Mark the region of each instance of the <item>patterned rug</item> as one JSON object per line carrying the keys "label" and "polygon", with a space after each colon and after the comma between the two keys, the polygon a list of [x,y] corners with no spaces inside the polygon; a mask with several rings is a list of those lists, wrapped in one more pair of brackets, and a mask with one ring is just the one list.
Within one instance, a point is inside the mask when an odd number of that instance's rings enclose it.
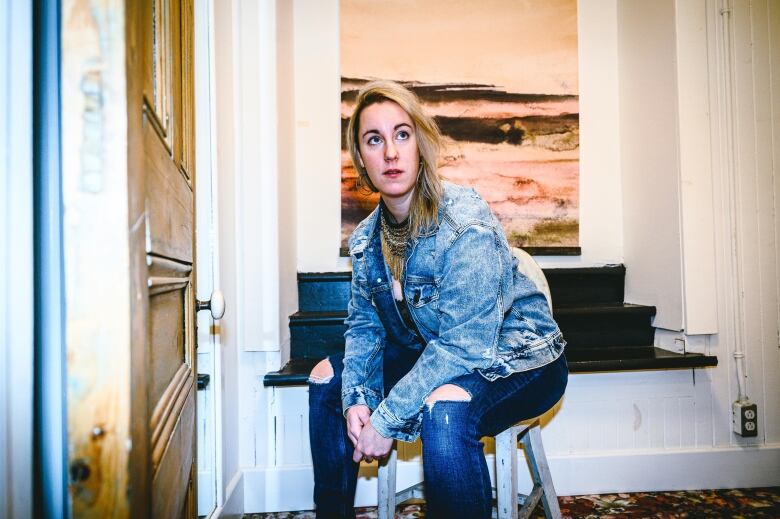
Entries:
{"label": "patterned rug", "polygon": [[[660,518],[667,519],[690,518],[727,518],[731,519],[764,518],[780,519],[780,487],[763,488],[687,491],[566,496],[558,498],[563,517],[575,519],[617,519]],[[310,511],[292,512],[245,514],[243,519],[315,519],[315,514]],[[410,503],[397,507],[396,519],[425,518],[425,503]],[[357,519],[373,519],[377,517],[375,508],[357,508]],[[540,504],[533,513],[532,518],[543,518],[544,514]]]}

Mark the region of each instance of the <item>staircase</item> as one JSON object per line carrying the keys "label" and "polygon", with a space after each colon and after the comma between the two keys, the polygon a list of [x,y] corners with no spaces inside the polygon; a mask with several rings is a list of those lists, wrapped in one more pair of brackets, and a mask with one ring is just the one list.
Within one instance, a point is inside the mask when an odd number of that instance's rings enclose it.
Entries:
{"label": "staircase", "polygon": [[[655,329],[650,325],[656,307],[624,303],[625,266],[614,266],[558,269],[544,269],[552,296],[554,317],[560,327],[567,344],[565,352],[570,372],[614,371],[705,367],[717,365],[717,357],[694,353],[677,353],[653,347]],[[290,316],[291,348],[291,359],[280,371],[267,373],[263,379],[266,386],[304,385],[313,366],[320,360],[333,353],[343,351],[346,311],[350,293],[351,272],[335,273],[298,273],[299,311]]]}

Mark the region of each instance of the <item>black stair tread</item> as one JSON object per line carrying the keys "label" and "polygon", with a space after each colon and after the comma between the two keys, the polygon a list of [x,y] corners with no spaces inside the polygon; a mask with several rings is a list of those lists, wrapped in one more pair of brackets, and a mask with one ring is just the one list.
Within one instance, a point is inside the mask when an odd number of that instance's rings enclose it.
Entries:
{"label": "black stair tread", "polygon": [[624,276],[626,269],[624,265],[603,265],[605,266],[585,267],[571,267],[549,268],[544,268],[542,269],[546,277],[550,275],[568,275],[572,276],[591,275],[605,275]]}
{"label": "black stair tread", "polygon": [[589,349],[585,350],[577,349],[566,350],[570,372],[587,372],[604,371],[608,372],[621,371],[630,371],[652,369],[667,369],[705,367],[712,367],[718,364],[717,357],[696,353],[677,353],[655,347],[629,349],[619,348]]}
{"label": "black stair tread", "polygon": [[351,281],[352,271],[342,271],[340,272],[310,272],[304,273],[300,271],[297,275],[297,279],[304,282],[341,281]]}
{"label": "black stair tread", "polygon": [[[717,357],[696,353],[677,353],[650,346],[642,348],[609,348],[580,350],[572,349],[565,350],[570,373],[605,371],[606,372],[645,370],[650,369],[680,369],[717,366]],[[307,383],[309,373],[320,359],[308,358],[293,358],[279,371],[267,373],[263,379],[264,386],[299,386]]]}
{"label": "black stair tread", "polygon": [[284,386],[303,385],[307,384],[308,377],[314,367],[321,359],[307,358],[292,358],[279,371],[267,373],[264,377],[263,382],[264,386]]}
{"label": "black stair tread", "polygon": [[[554,306],[554,316],[586,315],[596,315],[620,313],[620,314],[643,315],[651,316],[656,314],[656,308],[653,306],[642,305],[627,303],[620,304],[602,304],[585,306],[579,305]],[[291,324],[315,323],[329,322],[343,320],[347,317],[347,310],[340,310],[338,311],[299,311],[292,314],[289,317]]]}
{"label": "black stair tread", "polygon": [[656,307],[644,305],[628,303],[614,303],[610,304],[601,304],[584,306],[582,305],[565,305],[559,306],[553,305],[553,316],[586,315],[596,315],[620,313],[620,314],[643,315],[652,316],[656,314]]}
{"label": "black stair tread", "polygon": [[[601,274],[621,276],[625,273],[626,269],[624,265],[620,264],[610,264],[610,265],[586,267],[562,267],[542,268],[545,274],[551,273],[557,275],[584,275]],[[299,272],[297,275],[298,280],[306,282],[331,281],[338,281],[351,280],[352,271],[346,270],[347,271],[325,272]]]}
{"label": "black stair tread", "polygon": [[290,324],[292,325],[338,321],[343,321],[347,316],[347,310],[339,310],[337,311],[299,311],[294,313],[289,316]]}

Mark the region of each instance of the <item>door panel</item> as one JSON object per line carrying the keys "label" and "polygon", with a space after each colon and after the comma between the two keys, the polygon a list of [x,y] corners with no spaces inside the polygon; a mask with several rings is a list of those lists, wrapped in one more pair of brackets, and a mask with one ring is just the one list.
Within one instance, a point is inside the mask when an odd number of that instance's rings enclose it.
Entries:
{"label": "door panel", "polygon": [[149,124],[144,124],[143,137],[145,153],[146,193],[146,211],[148,244],[146,252],[191,264],[193,260],[194,202],[192,185],[178,167],[158,134]]}
{"label": "door panel", "polygon": [[184,160],[184,150],[192,150],[194,133],[191,122],[193,97],[182,94],[192,90],[192,61],[185,56],[192,47],[192,17],[182,16],[182,0],[150,0],[138,25],[146,58],[138,61],[143,70],[136,71],[144,80],[141,123],[145,209],[148,304],[148,339],[144,372],[133,375],[146,377],[147,418],[149,434],[148,459],[152,481],[150,491],[151,516],[156,518],[193,517],[196,488],[194,484],[196,391],[194,256],[194,186],[191,161]]}
{"label": "door panel", "polygon": [[[183,515],[183,508],[193,496],[194,486],[191,479],[194,454],[194,429],[188,427],[195,419],[195,409],[194,390],[191,385],[183,399],[185,404],[174,427],[168,446],[163,455],[153,481],[153,491],[152,516],[156,518],[173,518]],[[180,482],[186,482],[185,486],[181,486]]]}
{"label": "door panel", "polygon": [[[193,343],[194,338],[190,333],[193,318],[192,311],[193,300],[190,280],[191,268],[169,260],[151,257],[151,274],[147,279],[150,300],[149,309],[150,337],[149,350],[146,356],[151,375],[148,387],[149,408],[154,408],[168,391],[174,380],[176,374],[183,370],[192,376]],[[160,268],[164,265],[171,265],[177,268]]]}
{"label": "door panel", "polygon": [[171,24],[171,0],[151,0],[143,3],[143,7],[139,9],[139,26],[144,32],[145,51],[143,58],[143,96],[149,103],[152,123],[169,150],[173,148],[170,129],[172,121],[173,84],[171,67],[173,63]]}
{"label": "door panel", "polygon": [[150,319],[152,334],[148,356],[151,379],[148,386],[148,393],[149,405],[153,408],[162,403],[161,399],[170,392],[171,387],[175,384],[176,375],[182,371],[186,374],[191,371],[189,356],[186,351],[188,345],[185,335],[185,328],[176,325],[185,323],[184,315],[186,296],[181,290],[173,290],[159,294],[150,300]]}
{"label": "door panel", "polygon": [[62,18],[62,74],[63,198],[65,214],[68,352],[68,441],[69,485],[74,517],[157,518],[195,517],[196,488],[194,484],[196,403],[194,216],[194,164],[184,153],[193,149],[192,92],[192,18],[188,13],[189,0],[144,0],[136,2],[91,2],[64,0]]}
{"label": "door panel", "polygon": [[181,170],[187,178],[191,180],[195,161],[195,116],[194,112],[195,102],[194,73],[194,0],[181,0],[180,8],[181,28],[181,39],[182,43],[181,52],[181,91],[182,107],[181,132],[182,140],[181,157],[179,165]]}

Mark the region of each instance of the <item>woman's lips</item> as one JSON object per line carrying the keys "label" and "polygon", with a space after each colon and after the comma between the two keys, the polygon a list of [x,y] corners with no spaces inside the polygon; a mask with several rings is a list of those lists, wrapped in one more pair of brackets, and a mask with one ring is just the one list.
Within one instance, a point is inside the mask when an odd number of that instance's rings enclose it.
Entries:
{"label": "woman's lips", "polygon": [[384,176],[395,177],[400,176],[403,172],[402,170],[398,169],[388,169],[390,170],[386,170],[383,174]]}

